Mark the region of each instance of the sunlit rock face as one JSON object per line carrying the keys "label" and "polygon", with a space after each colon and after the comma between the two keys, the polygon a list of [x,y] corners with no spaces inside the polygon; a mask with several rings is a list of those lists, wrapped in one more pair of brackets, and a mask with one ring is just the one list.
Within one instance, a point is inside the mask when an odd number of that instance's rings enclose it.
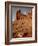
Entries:
{"label": "sunlit rock face", "polygon": [[26,15],[22,13],[21,14],[21,10],[18,10],[16,13],[16,18],[13,23],[13,28],[14,32],[13,30],[13,36],[14,38],[27,37],[32,37],[32,13],[30,12]]}

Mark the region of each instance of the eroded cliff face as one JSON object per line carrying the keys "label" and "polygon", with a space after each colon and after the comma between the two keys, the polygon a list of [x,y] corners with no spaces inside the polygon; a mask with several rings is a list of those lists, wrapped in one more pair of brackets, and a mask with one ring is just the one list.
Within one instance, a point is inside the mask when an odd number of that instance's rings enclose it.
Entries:
{"label": "eroded cliff face", "polygon": [[16,12],[16,20],[14,21],[13,28],[14,29],[13,33],[13,37],[17,38],[20,37],[32,37],[32,13],[28,13],[28,15],[26,15],[22,14],[20,10]]}

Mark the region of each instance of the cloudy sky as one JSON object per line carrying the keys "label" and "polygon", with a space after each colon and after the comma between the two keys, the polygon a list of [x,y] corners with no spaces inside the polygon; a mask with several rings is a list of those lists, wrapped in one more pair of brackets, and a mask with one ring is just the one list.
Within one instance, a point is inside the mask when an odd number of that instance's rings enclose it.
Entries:
{"label": "cloudy sky", "polygon": [[25,8],[27,7],[12,7],[12,21],[14,21],[16,17],[16,11],[20,9],[21,11],[21,13],[26,14],[28,14],[28,12],[31,12],[32,8],[27,8],[29,7]]}

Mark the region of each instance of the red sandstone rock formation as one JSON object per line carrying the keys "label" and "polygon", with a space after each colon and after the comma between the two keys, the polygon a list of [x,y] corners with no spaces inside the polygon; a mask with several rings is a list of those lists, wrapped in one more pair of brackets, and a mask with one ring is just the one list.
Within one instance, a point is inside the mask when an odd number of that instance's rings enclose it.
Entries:
{"label": "red sandstone rock formation", "polygon": [[32,13],[28,13],[28,15],[26,15],[22,14],[20,10],[16,12],[16,20],[14,22],[13,26],[14,30],[13,33],[13,37],[16,37],[14,38],[19,37],[32,37]]}

